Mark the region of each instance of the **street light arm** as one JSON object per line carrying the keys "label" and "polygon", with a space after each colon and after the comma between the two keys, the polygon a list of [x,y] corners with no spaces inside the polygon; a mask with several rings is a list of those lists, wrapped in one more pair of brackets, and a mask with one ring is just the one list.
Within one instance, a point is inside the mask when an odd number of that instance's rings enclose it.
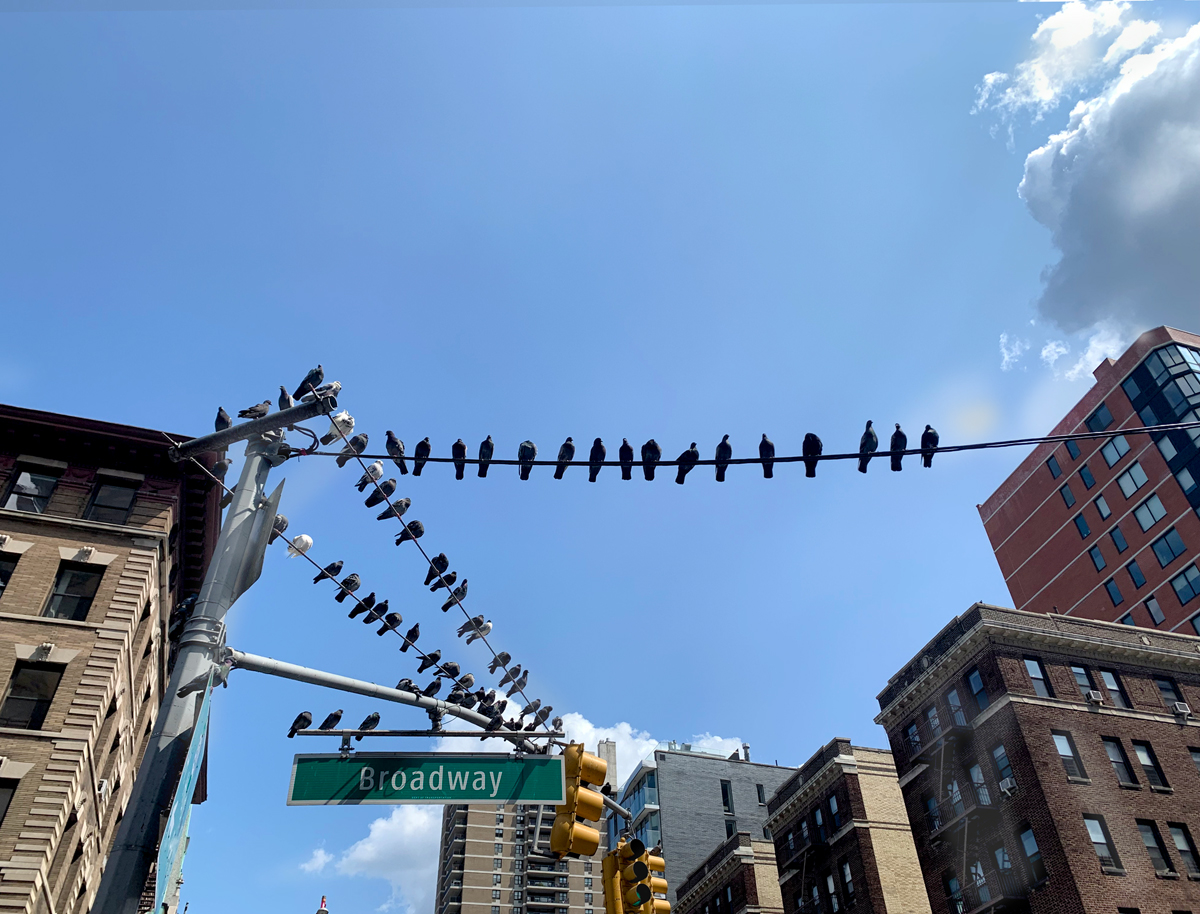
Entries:
{"label": "street light arm", "polygon": [[319,415],[331,413],[338,405],[334,396],[319,397],[312,401],[272,413],[263,418],[236,424],[226,429],[180,443],[168,449],[168,454],[172,460],[178,462],[207,451],[220,451],[240,440],[246,440],[314,418]]}

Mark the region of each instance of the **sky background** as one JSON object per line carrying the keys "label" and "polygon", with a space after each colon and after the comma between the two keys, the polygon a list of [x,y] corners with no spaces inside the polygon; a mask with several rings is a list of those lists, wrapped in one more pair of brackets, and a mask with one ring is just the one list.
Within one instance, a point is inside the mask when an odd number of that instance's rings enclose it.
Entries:
{"label": "sky background", "polygon": [[[345,387],[341,399],[379,450],[390,427],[412,447],[427,434],[440,456],[461,436],[472,453],[488,433],[506,458],[528,437],[549,457],[568,434],[581,446],[656,438],[670,459],[696,440],[704,458],[729,433],[736,456],[752,456],[763,431],[788,455],[813,430],[831,452],[854,450],[867,418],[884,438],[899,421],[914,442],[927,421],[950,443],[1043,433],[1086,391],[1094,364],[1159,322],[1196,329],[1200,234],[1200,34],[1196,4],[844,4],[0,13],[0,297],[4,318],[0,399],[11,404],[200,435],[220,405],[240,409],[293,385],[318,361]],[[824,463],[813,481],[797,467],[733,468],[722,486],[702,467],[680,488],[665,471],[652,483],[538,470],[524,483],[510,467],[458,482],[444,465],[401,480],[429,547],[471,580],[467,607],[494,620],[493,643],[532,670],[529,693],[554,706],[578,738],[620,737],[619,777],[660,738],[726,750],[747,741],[756,760],[797,766],[835,735],[881,747],[876,693],[939,629],[977,600],[1010,604],[976,510],[1025,454],[1014,449],[939,456],[932,470]],[[214,700],[209,802],[194,811],[183,893],[192,914],[233,910],[309,911],[327,893],[331,910],[431,913],[440,808],[286,808],[291,753],[333,748],[282,738],[297,711],[344,708],[350,724],[379,708],[385,727],[422,726],[421,713],[238,671]],[[322,564],[341,558],[436,646],[487,681],[484,650],[458,644],[411,546],[399,550],[352,487],[360,471],[314,457],[285,465],[283,510]],[[416,665],[355,622],[280,544],[270,549],[262,579],[231,611],[229,642],[237,648],[391,685]]]}

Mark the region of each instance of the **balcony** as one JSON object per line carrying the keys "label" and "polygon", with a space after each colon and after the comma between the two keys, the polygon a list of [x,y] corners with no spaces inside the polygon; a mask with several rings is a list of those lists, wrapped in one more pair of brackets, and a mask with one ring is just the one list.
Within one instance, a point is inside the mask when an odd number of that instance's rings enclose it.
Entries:
{"label": "balcony", "polygon": [[1008,869],[998,873],[992,873],[985,881],[969,885],[948,897],[948,906],[952,914],[987,914],[994,911],[1009,910],[1027,905],[1028,889],[1023,880]]}
{"label": "balcony", "polygon": [[798,871],[804,868],[811,870],[825,857],[828,851],[828,841],[819,836],[816,832],[812,832],[807,843],[796,843],[793,849],[789,849],[786,840],[778,842],[776,847],[777,861],[777,867],[781,878],[793,871]]}
{"label": "balcony", "polygon": [[999,817],[1001,795],[995,787],[986,783],[968,783],[960,786],[956,793],[940,802],[936,812],[927,812],[926,817],[931,843],[936,844],[946,839],[952,830],[961,824],[971,821]]}
{"label": "balcony", "polygon": [[910,767],[920,761],[933,759],[936,753],[945,744],[953,745],[968,740],[974,731],[961,710],[944,724],[933,725],[925,717],[913,722],[916,729],[905,729],[898,736],[899,763],[897,769]]}

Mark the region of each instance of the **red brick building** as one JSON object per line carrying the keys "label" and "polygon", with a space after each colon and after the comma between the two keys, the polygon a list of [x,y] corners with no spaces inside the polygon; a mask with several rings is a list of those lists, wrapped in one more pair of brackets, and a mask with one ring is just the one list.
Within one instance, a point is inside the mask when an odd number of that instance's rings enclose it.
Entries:
{"label": "red brick building", "polygon": [[671,914],[784,914],[777,876],[774,849],[770,841],[754,840],[748,832],[737,832],[722,844],[698,867],[689,874],[677,890],[677,899]]}
{"label": "red brick building", "polygon": [[[1017,609],[1123,622],[1132,625],[1200,633],[1200,570],[1196,567],[1200,551],[1200,428],[1166,433],[1129,435],[1039,445],[978,510]],[[1200,336],[1161,326],[1144,334],[1117,360],[1106,359],[1095,371],[1096,383],[1050,434],[1057,435],[1130,429],[1200,419]]]}

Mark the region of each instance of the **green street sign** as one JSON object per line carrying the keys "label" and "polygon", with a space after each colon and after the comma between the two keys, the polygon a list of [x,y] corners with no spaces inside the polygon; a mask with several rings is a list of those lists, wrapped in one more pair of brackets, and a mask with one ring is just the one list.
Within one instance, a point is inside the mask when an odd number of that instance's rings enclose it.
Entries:
{"label": "green street sign", "polygon": [[484,802],[562,804],[565,800],[565,777],[562,757],[530,756],[518,757],[506,754],[388,753],[361,753],[345,757],[338,754],[295,754],[287,801],[287,805],[436,804]]}

